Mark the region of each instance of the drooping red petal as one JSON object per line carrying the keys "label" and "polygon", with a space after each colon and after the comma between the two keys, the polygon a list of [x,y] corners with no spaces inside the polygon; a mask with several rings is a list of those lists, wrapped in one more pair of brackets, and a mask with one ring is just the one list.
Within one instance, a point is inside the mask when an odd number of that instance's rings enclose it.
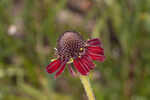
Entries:
{"label": "drooping red petal", "polygon": [[82,59],[82,64],[88,73],[90,71],[90,67],[89,67],[88,63],[86,63],[85,59]]}
{"label": "drooping red petal", "polygon": [[87,73],[82,67],[80,63],[80,62],[79,58],[76,58],[73,62],[76,69],[83,75],[87,75]]}
{"label": "drooping red petal", "polygon": [[72,68],[71,64],[68,64],[69,71],[73,77],[77,75],[76,74],[74,70]]}
{"label": "drooping red petal", "polygon": [[85,73],[86,76],[88,72],[88,70],[84,67],[83,63],[82,63],[80,58],[78,58],[78,62],[80,67]]}
{"label": "drooping red petal", "polygon": [[86,71],[87,75],[88,73],[90,70],[90,69],[85,62],[82,56],[80,59],[79,57],[80,62],[79,60],[80,66]]}
{"label": "drooping red petal", "polygon": [[100,40],[97,38],[93,38],[95,39],[91,39],[86,42],[91,46],[100,46],[101,44]]}
{"label": "drooping red petal", "polygon": [[91,60],[96,60],[102,62],[105,60],[105,56],[104,55],[96,54],[95,54],[91,52],[88,53],[88,55],[93,59]]}
{"label": "drooping red petal", "polygon": [[60,59],[56,59],[58,60],[55,60],[49,64],[46,68],[47,72],[51,74],[52,73],[54,72],[60,67],[61,63]]}
{"label": "drooping red petal", "polygon": [[91,52],[97,54],[104,55],[104,49],[98,46],[94,47],[91,46],[87,47],[88,48],[88,52]]}
{"label": "drooping red petal", "polygon": [[88,55],[84,55],[82,61],[83,59],[83,62],[87,65],[89,69],[94,69],[95,67],[95,66],[92,61],[92,59],[90,59]]}
{"label": "drooping red petal", "polygon": [[55,78],[56,78],[64,71],[66,63],[66,61],[65,61],[61,63],[60,68],[56,74],[55,73]]}
{"label": "drooping red petal", "polygon": [[82,59],[82,63],[89,69],[87,70],[91,70],[90,63],[87,61],[86,56],[83,56]]}

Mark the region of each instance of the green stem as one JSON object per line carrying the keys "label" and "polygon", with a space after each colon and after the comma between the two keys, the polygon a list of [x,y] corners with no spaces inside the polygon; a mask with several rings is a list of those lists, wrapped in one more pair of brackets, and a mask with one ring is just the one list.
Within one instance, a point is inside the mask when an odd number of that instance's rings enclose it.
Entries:
{"label": "green stem", "polygon": [[83,85],[89,100],[95,100],[95,96],[94,95],[89,81],[89,77],[88,76],[84,76],[80,75],[80,79]]}

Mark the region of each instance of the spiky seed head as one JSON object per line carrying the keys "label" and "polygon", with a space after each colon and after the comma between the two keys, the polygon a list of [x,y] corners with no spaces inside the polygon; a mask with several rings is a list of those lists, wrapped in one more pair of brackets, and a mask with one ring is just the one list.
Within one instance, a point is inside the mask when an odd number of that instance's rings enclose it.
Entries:
{"label": "spiky seed head", "polygon": [[83,50],[85,46],[85,42],[79,33],[70,31],[66,31],[68,32],[64,32],[60,37],[58,40],[57,45],[57,53],[61,59],[67,59],[69,60],[71,58],[75,58],[80,56],[84,50]]}

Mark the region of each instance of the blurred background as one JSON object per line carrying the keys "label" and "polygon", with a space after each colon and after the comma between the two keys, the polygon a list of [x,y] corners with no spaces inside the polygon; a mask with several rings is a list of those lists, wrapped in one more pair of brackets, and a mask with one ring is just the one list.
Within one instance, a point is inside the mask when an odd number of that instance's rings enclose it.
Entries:
{"label": "blurred background", "polygon": [[67,67],[65,71],[57,80],[53,78],[54,75],[48,74],[45,69],[52,58],[54,58],[54,49],[56,46],[56,42],[59,35],[68,30],[74,30],[79,32],[83,35],[84,39],[98,37],[101,39],[105,51],[106,59],[104,63],[94,62],[97,66],[89,75],[94,92],[97,100],[150,100],[150,0],[0,0],[0,100],[87,100],[87,98],[81,83],[78,77],[72,77],[68,71]]}

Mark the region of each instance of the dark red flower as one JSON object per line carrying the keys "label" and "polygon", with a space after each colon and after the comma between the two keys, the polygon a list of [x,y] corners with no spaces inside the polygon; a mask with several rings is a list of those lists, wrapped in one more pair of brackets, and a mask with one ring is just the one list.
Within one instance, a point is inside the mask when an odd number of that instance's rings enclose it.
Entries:
{"label": "dark red flower", "polygon": [[92,39],[90,40],[84,41],[80,34],[76,32],[68,31],[61,35],[57,42],[56,55],[57,53],[57,59],[51,62],[46,68],[47,72],[51,74],[52,73],[56,72],[55,77],[55,78],[63,72],[65,68],[66,64],[68,64],[69,71],[73,74],[75,73],[72,68],[70,64],[71,63],[73,63],[75,68],[79,72],[83,75],[87,75],[88,74],[90,70],[94,69],[95,66],[92,61],[95,60],[102,62],[103,62],[105,58],[104,54],[104,50],[101,46],[101,43],[99,39],[97,38]]}

